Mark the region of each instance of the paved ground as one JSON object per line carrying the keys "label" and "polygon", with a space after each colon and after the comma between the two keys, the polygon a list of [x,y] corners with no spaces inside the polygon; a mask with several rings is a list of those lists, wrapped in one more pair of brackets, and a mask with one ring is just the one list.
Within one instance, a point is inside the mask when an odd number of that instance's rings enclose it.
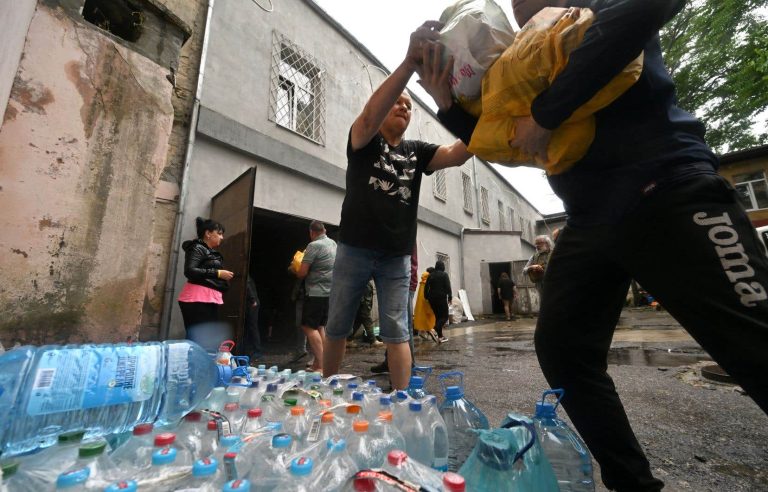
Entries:
{"label": "paved ground", "polygon": [[[666,313],[642,309],[628,309],[622,316],[611,351],[609,371],[616,384],[636,433],[651,462],[655,475],[666,482],[666,491],[749,491],[768,490],[768,417],[736,386],[707,381],[700,377],[700,368],[711,363],[695,342]],[[532,414],[534,403],[546,386],[535,356],[532,339],[536,319],[528,318],[510,322],[487,320],[453,325],[445,333],[451,340],[439,346],[430,341],[418,341],[416,351],[417,364],[432,366],[437,373],[460,369],[466,373],[467,396],[485,412],[492,425],[498,425],[508,411]],[[343,371],[371,378],[369,368],[383,359],[383,348],[352,348],[348,352]],[[274,349],[263,361],[289,367],[290,355],[284,350]],[[439,393],[434,380],[427,386],[434,394]],[[383,387],[388,383],[386,376],[376,376]],[[598,491],[606,490],[598,480]],[[304,363],[292,365],[296,369]]]}

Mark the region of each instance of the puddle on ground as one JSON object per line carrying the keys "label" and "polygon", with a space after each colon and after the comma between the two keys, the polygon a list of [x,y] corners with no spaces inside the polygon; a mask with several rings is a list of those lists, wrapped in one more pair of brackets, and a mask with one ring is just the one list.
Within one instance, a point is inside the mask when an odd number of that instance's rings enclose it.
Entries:
{"label": "puddle on ground", "polygon": [[708,361],[712,359],[705,353],[688,353],[671,351],[635,348],[614,348],[609,351],[608,358],[608,364],[617,365],[625,365],[655,367],[674,367],[694,364],[701,361]]}

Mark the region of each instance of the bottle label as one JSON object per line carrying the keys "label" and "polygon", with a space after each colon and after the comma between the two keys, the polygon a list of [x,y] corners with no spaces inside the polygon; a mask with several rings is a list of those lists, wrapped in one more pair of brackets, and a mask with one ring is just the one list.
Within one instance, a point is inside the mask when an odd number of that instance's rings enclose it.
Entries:
{"label": "bottle label", "polygon": [[153,396],[157,383],[158,362],[161,358],[162,347],[158,345],[100,347],[47,350],[41,353],[27,407],[27,413],[32,416],[142,401],[146,400]]}

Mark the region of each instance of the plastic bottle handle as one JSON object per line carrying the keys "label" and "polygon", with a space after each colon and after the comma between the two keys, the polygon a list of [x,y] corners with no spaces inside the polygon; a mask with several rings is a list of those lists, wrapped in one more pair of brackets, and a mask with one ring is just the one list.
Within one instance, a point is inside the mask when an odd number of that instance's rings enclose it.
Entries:
{"label": "plastic bottle handle", "polygon": [[235,345],[236,345],[234,341],[230,340],[224,340],[220,345],[218,349],[219,352],[231,352]]}
{"label": "plastic bottle handle", "polygon": [[547,396],[552,395],[556,395],[557,399],[554,406],[555,411],[560,404],[560,402],[564,396],[565,390],[561,388],[553,389],[544,391],[542,395],[541,401],[542,405],[545,401]]}
{"label": "plastic bottle handle", "polygon": [[464,390],[464,382],[463,384],[464,373],[461,371],[452,371],[438,375],[438,380],[440,384],[441,388],[443,394],[445,394],[448,386],[447,381],[452,378],[457,377],[459,381],[459,386]]}

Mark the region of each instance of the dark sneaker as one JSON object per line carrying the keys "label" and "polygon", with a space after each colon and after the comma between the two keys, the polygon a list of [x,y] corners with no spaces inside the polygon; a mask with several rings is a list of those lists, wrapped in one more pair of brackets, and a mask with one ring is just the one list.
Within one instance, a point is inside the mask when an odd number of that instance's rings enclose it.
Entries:
{"label": "dark sneaker", "polygon": [[383,362],[379,364],[371,367],[370,371],[375,374],[382,374],[387,373],[389,372],[387,363]]}
{"label": "dark sneaker", "polygon": [[305,352],[295,352],[293,357],[290,361],[289,363],[294,363],[298,362],[308,355],[308,352],[304,351]]}
{"label": "dark sneaker", "polygon": [[438,343],[442,344],[443,343],[447,342],[449,340],[448,337],[443,336],[438,339]]}

